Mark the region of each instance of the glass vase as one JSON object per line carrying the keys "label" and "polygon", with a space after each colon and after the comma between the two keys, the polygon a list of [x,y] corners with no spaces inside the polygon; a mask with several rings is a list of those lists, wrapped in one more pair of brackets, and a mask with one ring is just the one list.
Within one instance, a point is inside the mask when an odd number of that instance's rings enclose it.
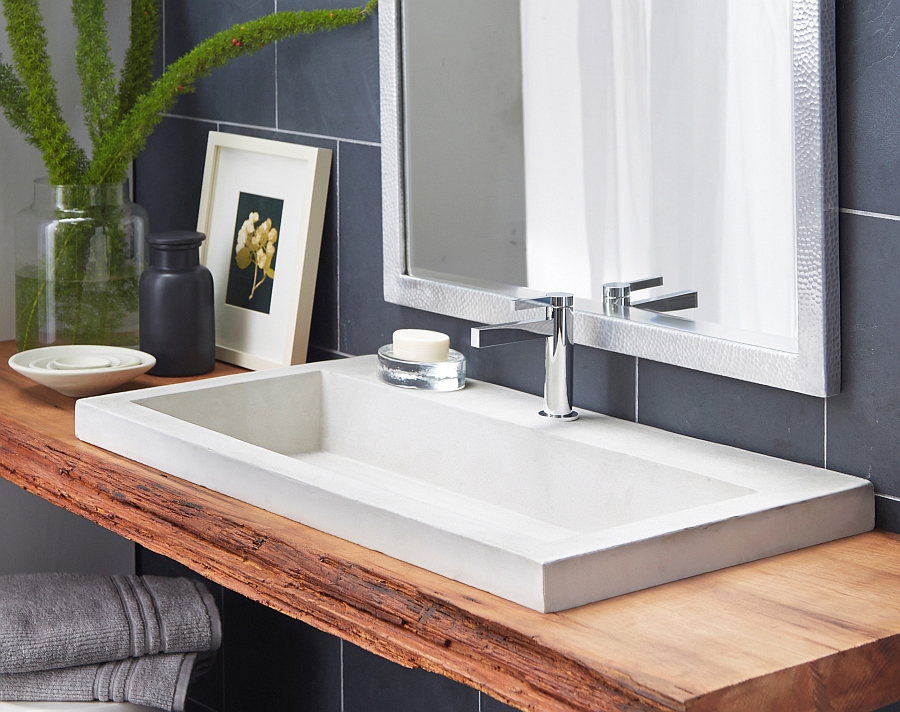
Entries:
{"label": "glass vase", "polygon": [[97,185],[53,185],[43,179],[35,181],[33,204],[17,215],[15,226],[16,250],[16,343],[19,351],[45,346],[68,344],[100,344],[137,348],[139,344],[138,326],[139,280],[146,263],[145,239],[148,229],[147,213],[129,199],[128,183]]}

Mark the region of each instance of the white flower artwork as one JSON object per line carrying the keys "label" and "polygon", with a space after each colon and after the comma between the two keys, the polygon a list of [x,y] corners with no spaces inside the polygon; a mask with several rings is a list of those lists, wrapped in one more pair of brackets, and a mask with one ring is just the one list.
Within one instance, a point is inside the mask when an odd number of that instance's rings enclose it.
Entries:
{"label": "white flower artwork", "polygon": [[235,261],[240,269],[245,269],[253,263],[254,267],[253,285],[249,297],[251,301],[257,289],[268,278],[275,279],[274,268],[272,263],[275,255],[278,230],[272,226],[272,219],[268,218],[257,226],[260,217],[258,212],[251,212],[238,232],[237,243],[235,249]]}
{"label": "white flower artwork", "polygon": [[230,305],[263,313],[269,313],[275,272],[282,213],[284,200],[241,192],[238,200],[233,247],[229,270],[226,303]]}

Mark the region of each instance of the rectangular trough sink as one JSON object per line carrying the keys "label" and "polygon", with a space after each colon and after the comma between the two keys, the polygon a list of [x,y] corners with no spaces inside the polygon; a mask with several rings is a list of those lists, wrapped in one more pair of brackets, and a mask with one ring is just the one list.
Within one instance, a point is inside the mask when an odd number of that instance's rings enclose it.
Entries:
{"label": "rectangular trough sink", "polygon": [[76,434],[82,440],[261,508],[541,611],[556,611],[869,530],[874,526],[874,491],[867,480],[686,437],[585,411],[576,423],[551,422],[539,416],[540,398],[471,379],[464,390],[448,393],[403,390],[383,384],[375,377],[376,358],[368,356],[81,399],[76,405]]}

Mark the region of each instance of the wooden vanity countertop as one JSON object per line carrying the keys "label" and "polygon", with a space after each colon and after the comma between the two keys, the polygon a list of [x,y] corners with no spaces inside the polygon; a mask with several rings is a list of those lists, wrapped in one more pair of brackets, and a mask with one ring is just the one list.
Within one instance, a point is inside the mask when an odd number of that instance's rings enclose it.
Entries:
{"label": "wooden vanity countertop", "polygon": [[[877,531],[672,583],[559,613],[542,614],[82,443],[74,437],[74,401],[18,376],[6,364],[15,344],[3,341],[0,350],[0,475],[26,490],[185,565],[217,583],[403,665],[424,668],[465,683],[518,708],[538,712],[672,710],[790,712],[873,710],[900,699],[900,535]],[[129,387],[160,385],[175,380],[143,377]],[[238,368],[219,364],[212,376],[239,372]]]}

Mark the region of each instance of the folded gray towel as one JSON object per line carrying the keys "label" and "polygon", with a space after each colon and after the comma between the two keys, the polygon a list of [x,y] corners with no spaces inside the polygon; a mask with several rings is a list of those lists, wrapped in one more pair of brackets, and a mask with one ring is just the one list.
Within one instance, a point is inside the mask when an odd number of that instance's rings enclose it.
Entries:
{"label": "folded gray towel", "polygon": [[203,652],[217,649],[221,642],[221,625],[214,599],[202,583],[183,578],[144,576],[98,576],[63,574],[27,574],[0,577],[0,674],[20,673],[88,665],[163,653]]}
{"label": "folded gray towel", "polygon": [[95,701],[129,702],[175,712],[183,712],[189,683],[198,657],[196,653],[188,654],[153,655],[100,664],[45,671],[0,675],[0,701]]}

